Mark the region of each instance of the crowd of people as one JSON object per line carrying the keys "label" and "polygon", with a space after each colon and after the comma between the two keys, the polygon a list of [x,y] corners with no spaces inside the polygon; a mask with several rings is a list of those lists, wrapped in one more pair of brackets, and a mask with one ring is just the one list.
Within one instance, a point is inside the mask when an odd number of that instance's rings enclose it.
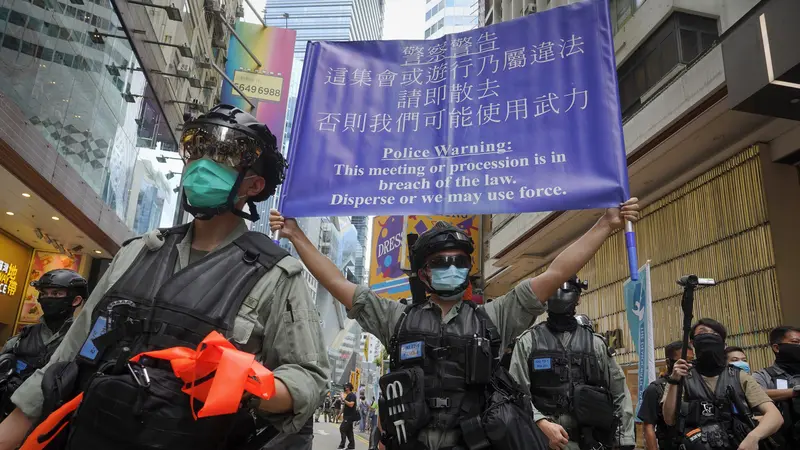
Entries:
{"label": "crowd of people", "polygon": [[[608,238],[639,218],[640,203],[635,197],[607,210],[590,229],[560,253],[542,274],[522,281],[504,295],[478,306],[467,298],[475,242],[462,230],[444,222],[408,239],[412,299],[404,303],[392,301],[344,277],[338,267],[312,244],[294,220],[271,210],[270,227],[293,244],[303,264],[261,233],[248,231],[244,220],[259,220],[254,204],[273,195],[285,176],[286,164],[269,129],[248,113],[222,104],[184,125],[180,151],[185,161],[182,203],[195,220],[175,228],[156,230],[126,242],[90,294],[83,278],[73,272],[46,273],[35,285],[44,314],[41,324],[27,329],[6,344],[0,357],[0,390],[4,419],[0,425],[0,450],[121,449],[230,450],[311,449],[315,416],[340,425],[340,449],[355,447],[354,428],[370,433],[370,447],[392,450],[521,449],[541,450],[634,449],[634,409],[624,376],[608,344],[576,310],[589,283],[576,276]],[[756,450],[761,444],[786,449],[799,448],[800,331],[792,327],[777,327],[770,336],[776,364],[751,375],[744,349],[725,346],[726,328],[714,319],[701,319],[691,329],[691,347],[678,343],[666,347],[668,371],[645,392],[640,412],[648,449]],[[380,395],[368,401],[348,383],[340,394],[330,394],[328,358],[317,312],[302,274],[307,269],[367,332],[377,337],[389,352],[389,370],[379,381]],[[207,351],[205,338],[219,336],[252,366],[240,381],[246,386],[267,380],[251,374],[272,371],[273,393],[243,394],[230,414],[197,415],[198,394],[211,401],[210,387],[221,371],[228,378],[230,367],[216,366],[185,384],[163,355],[179,354],[184,365],[193,349]],[[547,320],[533,326],[536,318],[547,311]]]}
{"label": "crowd of people", "polygon": [[[739,347],[725,345],[727,331],[724,325],[713,319],[705,318],[698,321],[691,329],[691,345],[684,349],[681,340],[665,346],[666,369],[660,378],[645,388],[638,416],[644,425],[644,438],[647,450],[676,450],[690,442],[697,442],[696,447],[686,446],[686,450],[724,448],[735,448],[741,450],[767,449],[771,450],[800,448],[800,349],[800,327],[781,326],[771,330],[769,343],[775,357],[774,364],[751,374],[745,350]],[[678,405],[678,385],[685,390],[683,401]]]}

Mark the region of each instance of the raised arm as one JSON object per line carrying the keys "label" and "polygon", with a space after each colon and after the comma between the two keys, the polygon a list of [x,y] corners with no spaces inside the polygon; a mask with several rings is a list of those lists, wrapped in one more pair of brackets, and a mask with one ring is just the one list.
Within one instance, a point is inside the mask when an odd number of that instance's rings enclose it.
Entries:
{"label": "raised arm", "polygon": [[609,208],[606,212],[591,229],[559,254],[544,273],[531,279],[531,288],[538,299],[543,303],[565,282],[579,271],[594,255],[609,236],[617,230],[623,228],[626,220],[634,222],[639,219],[639,208],[638,199],[634,197],[622,204],[617,208]]}
{"label": "raised arm", "polygon": [[328,292],[348,309],[352,308],[353,299],[356,289],[356,285],[347,280],[336,265],[319,251],[307,238],[294,219],[286,219],[276,210],[271,210],[269,218],[271,231],[279,230],[282,237],[287,238],[294,246],[305,266],[311,273],[325,288]]}

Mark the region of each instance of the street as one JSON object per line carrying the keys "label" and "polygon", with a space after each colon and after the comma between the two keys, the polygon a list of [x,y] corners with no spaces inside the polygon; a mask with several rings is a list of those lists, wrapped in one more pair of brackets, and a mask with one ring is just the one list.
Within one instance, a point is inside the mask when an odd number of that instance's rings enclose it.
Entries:
{"label": "street", "polygon": [[[314,431],[313,450],[330,450],[337,449],[340,442],[339,424],[329,423],[325,423],[323,418],[320,418],[320,422],[314,424]],[[355,434],[357,450],[368,450],[368,434],[358,432],[358,427],[356,424],[356,430]]]}

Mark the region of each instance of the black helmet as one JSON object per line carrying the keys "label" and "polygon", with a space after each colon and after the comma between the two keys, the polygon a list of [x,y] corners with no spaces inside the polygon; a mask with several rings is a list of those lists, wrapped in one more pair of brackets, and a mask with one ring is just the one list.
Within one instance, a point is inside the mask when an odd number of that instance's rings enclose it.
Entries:
{"label": "black helmet", "polygon": [[588,289],[588,281],[578,279],[577,275],[574,275],[564,283],[547,301],[548,312],[555,314],[574,314],[574,310],[579,301],[582,291]]}
{"label": "black helmet", "polygon": [[[411,275],[412,280],[418,280],[417,275],[418,271],[424,267],[429,256],[445,250],[461,250],[469,256],[474,252],[474,244],[470,236],[464,231],[444,221],[439,221],[432,228],[418,236],[409,235]],[[453,290],[445,292],[436,290],[427,283],[423,283],[426,291],[442,296],[454,296],[466,290],[469,285],[469,277],[460,286]],[[414,298],[415,302],[422,299]]]}
{"label": "black helmet", "polygon": [[[277,146],[277,139],[267,126],[250,114],[230,105],[222,105],[214,106],[209,112],[186,123],[181,137],[180,152],[185,161],[207,157],[217,162],[238,168],[239,176],[232,190],[226,205],[215,208],[200,208],[189,205],[184,194],[183,199],[184,207],[199,219],[206,219],[229,210],[249,220],[256,221],[259,217],[255,210],[254,203],[262,201],[275,194],[277,186],[283,183],[288,165]],[[260,193],[248,200],[251,213],[247,214],[234,209],[234,203],[239,187],[245,176],[247,168],[266,180],[266,186]]]}
{"label": "black helmet", "polygon": [[67,289],[71,297],[80,296],[85,300],[88,296],[88,292],[87,281],[80,275],[72,270],[64,269],[56,269],[43,274],[39,279],[31,283],[31,286],[40,291],[46,288],[60,288]]}

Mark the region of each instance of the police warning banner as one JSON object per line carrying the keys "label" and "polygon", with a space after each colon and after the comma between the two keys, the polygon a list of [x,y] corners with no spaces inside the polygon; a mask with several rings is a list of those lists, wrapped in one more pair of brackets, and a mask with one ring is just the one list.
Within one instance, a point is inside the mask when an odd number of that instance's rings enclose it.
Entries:
{"label": "police warning banner", "polygon": [[607,0],[588,0],[507,22],[426,41],[313,42],[307,47],[289,154],[291,168],[283,191],[282,211],[289,216],[442,214],[477,214],[613,207],[628,197],[627,174],[617,88],[614,51]]}

